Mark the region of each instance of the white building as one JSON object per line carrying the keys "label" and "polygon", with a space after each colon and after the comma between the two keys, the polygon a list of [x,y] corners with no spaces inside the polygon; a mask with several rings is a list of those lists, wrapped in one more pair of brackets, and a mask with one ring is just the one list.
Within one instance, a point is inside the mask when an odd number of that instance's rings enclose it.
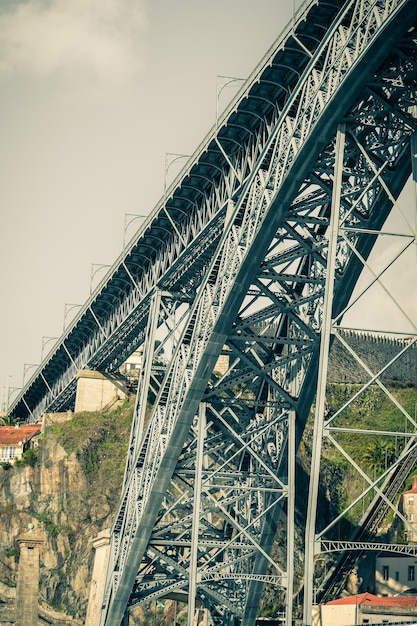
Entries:
{"label": "white building", "polygon": [[143,361],[143,353],[142,349],[133,352],[123,364],[120,368],[120,372],[125,376],[130,377],[137,378],[141,369]]}
{"label": "white building", "polygon": [[412,488],[402,494],[402,506],[404,515],[410,525],[406,527],[406,536],[408,543],[417,543],[417,527],[414,525],[417,521],[417,474],[412,479]]}
{"label": "white building", "polygon": [[415,624],[417,620],[417,596],[381,597],[368,593],[364,593],[337,599],[313,608],[312,626],[353,626],[365,624],[392,624],[405,622]]}
{"label": "white building", "polygon": [[384,596],[392,596],[409,590],[417,586],[417,557],[402,555],[398,555],[386,552],[387,553],[380,552],[376,558],[375,571],[375,591],[377,595]]}
{"label": "white building", "polygon": [[0,426],[0,462],[14,463],[14,461],[21,459],[24,452],[30,447],[34,445],[34,440],[41,434],[42,424],[21,424],[23,425],[7,426]]}

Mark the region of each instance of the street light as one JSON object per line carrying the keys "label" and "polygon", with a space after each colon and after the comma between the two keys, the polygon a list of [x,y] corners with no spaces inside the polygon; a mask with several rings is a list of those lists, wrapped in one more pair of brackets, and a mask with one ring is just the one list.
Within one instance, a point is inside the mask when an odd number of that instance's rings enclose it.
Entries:
{"label": "street light", "polygon": [[231,86],[236,86],[242,84],[246,79],[227,76],[217,76],[216,102],[216,128],[217,128],[219,113],[219,104],[220,96],[222,92],[226,87]]}
{"label": "street light", "polygon": [[12,375],[8,375],[6,379],[6,384],[3,388],[2,401],[2,405],[0,405],[0,411],[3,407],[3,412],[7,415],[9,403],[9,399],[11,391],[11,390],[15,388],[10,387],[10,380],[12,377]]}
{"label": "street light", "polygon": [[90,285],[90,295],[92,294],[93,288],[92,290],[93,279],[96,274],[100,271],[107,268],[111,267],[110,265],[102,264],[94,264],[94,262],[91,266]]}
{"label": "street light", "polygon": [[0,413],[2,413],[2,414],[6,412],[6,402],[7,392],[7,388],[6,386],[2,386],[1,390],[0,401]]}
{"label": "street light", "polygon": [[8,375],[6,381],[6,385],[5,404],[4,408],[6,415],[7,415],[9,403],[9,397],[10,379],[13,377],[10,375]]}
{"label": "street light", "polygon": [[52,341],[56,341],[58,337],[44,336],[42,338],[41,358],[41,363],[43,360],[43,354],[45,346]]}
{"label": "street light", "polygon": [[39,364],[31,364],[25,363],[24,366],[23,371],[22,386],[24,386],[25,382],[25,376],[28,370],[35,367],[39,367]]}
{"label": "street light", "polygon": [[17,391],[20,391],[21,389],[21,387],[9,387],[8,406],[10,403],[10,399],[13,394]]}
{"label": "street light", "polygon": [[141,220],[143,224],[143,222],[146,218],[146,216],[142,215],[133,214],[129,213],[125,213],[124,218],[124,223],[123,244],[123,249],[125,248],[126,242],[126,233],[129,227],[133,222],[137,220]]}
{"label": "street light", "polygon": [[69,303],[65,303],[64,313],[63,328],[64,332],[66,328],[66,320],[67,316],[73,309],[82,307],[83,306],[79,304]]}
{"label": "street light", "polygon": [[166,201],[167,175],[169,170],[173,164],[183,160],[183,161],[188,160],[190,155],[175,153],[166,153],[165,156],[164,184],[164,188],[163,192],[164,202]]}

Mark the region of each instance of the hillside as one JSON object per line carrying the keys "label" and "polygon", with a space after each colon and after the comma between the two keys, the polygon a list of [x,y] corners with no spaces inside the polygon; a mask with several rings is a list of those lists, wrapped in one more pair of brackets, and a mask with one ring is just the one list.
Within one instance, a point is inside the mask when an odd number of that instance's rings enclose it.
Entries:
{"label": "hillside", "polygon": [[[133,397],[115,410],[110,412],[45,415],[44,430],[35,453],[27,454],[24,461],[15,465],[0,464],[0,623],[5,626],[13,623],[14,592],[17,576],[18,553],[16,538],[27,530],[29,522],[45,532],[46,542],[41,558],[40,597],[45,616],[49,616],[52,624],[59,615],[60,624],[82,625],[85,617],[94,555],[92,540],[101,531],[111,526],[118,504],[124,469],[134,403]],[[371,428],[377,414],[378,424],[389,430],[404,428],[404,417],[373,384],[349,409],[343,418]],[[330,374],[334,382],[329,384],[327,397],[329,414],[333,413],[359,388],[358,379],[367,378],[363,369],[357,367],[350,354],[335,343],[330,362]],[[325,445],[322,483],[325,505],[319,509],[323,517],[332,516],[344,500],[348,491],[359,489],[345,462]],[[413,415],[417,400],[416,360],[417,350],[413,348],[404,360],[386,371],[392,393]],[[375,436],[348,439],[346,434],[344,444],[360,464],[378,470],[391,460],[397,450],[382,444]],[[346,339],[370,366],[388,363],[401,344],[395,340],[350,334]],[[165,602],[165,606],[153,605],[149,624],[157,616],[160,624],[172,624],[174,612],[180,622],[180,606]],[[263,605],[264,615],[273,614],[277,609],[277,592],[267,588]],[[312,432],[310,426],[306,432],[301,452],[308,461]],[[146,613],[140,613],[132,622],[144,625],[148,623]],[[352,510],[352,524],[356,521]]]}
{"label": "hillside", "polygon": [[[86,610],[93,559],[92,539],[102,530],[111,526],[112,518],[118,502],[124,469],[133,405],[128,402],[111,413],[82,413],[74,415],[70,421],[49,425],[57,416],[45,416],[46,427],[34,455],[29,455],[26,460],[13,467],[3,464],[0,470],[0,579],[0,621],[3,625],[1,612],[7,589],[16,585],[18,555],[16,537],[26,531],[30,522],[45,532],[46,543],[41,556],[41,572],[40,589],[41,603],[46,609],[50,607],[83,622]],[[4,620],[10,610],[10,602],[6,602]]]}
{"label": "hillside", "polygon": [[[417,384],[417,344],[413,345],[391,364],[392,360],[406,347],[408,338],[345,330],[340,332],[342,338],[346,343],[370,369],[374,374],[386,367],[380,379],[384,380],[397,381]],[[369,380],[369,375],[361,365],[357,362],[349,351],[339,340],[335,339],[332,345],[329,363],[328,379],[333,382],[356,383],[362,383]]]}

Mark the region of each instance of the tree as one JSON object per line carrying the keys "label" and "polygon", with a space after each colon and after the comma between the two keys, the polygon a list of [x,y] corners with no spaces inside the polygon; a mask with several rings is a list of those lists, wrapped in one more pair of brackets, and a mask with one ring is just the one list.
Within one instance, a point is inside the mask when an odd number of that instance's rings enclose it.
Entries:
{"label": "tree", "polygon": [[18,417],[11,415],[5,415],[7,416],[0,417],[0,425],[7,426],[19,425],[21,423],[21,419]]}

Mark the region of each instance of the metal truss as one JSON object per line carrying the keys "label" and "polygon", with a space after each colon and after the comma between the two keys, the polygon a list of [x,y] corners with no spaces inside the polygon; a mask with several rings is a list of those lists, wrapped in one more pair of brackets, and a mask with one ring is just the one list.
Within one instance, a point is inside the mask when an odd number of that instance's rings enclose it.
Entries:
{"label": "metal truss", "polygon": [[[335,416],[329,421],[324,420],[326,352],[333,336],[344,341],[340,326],[360,275],[391,210],[411,173],[410,147],[416,130],[417,6],[413,0],[318,0],[306,2],[245,84],[88,300],[8,410],[32,421],[44,412],[73,407],[77,371],[87,368],[114,372],[137,347],[144,347],[144,363],[139,383],[120,505],[113,527],[101,626],[119,626],[133,605],[155,598],[188,597],[190,607],[205,606],[215,623],[254,625],[264,584],[275,585],[291,623],[295,556],[294,543],[295,457],[316,391],[317,373],[320,369],[315,444],[311,469],[305,577],[313,576],[316,539],[324,540],[324,531],[316,537],[316,497],[323,438],[331,439],[343,455]],[[382,486],[387,475],[367,483],[377,499],[390,502]],[[402,458],[412,458],[413,438],[404,448]],[[280,550],[273,548],[277,532],[286,538]],[[229,361],[226,370],[216,365],[220,354]],[[404,237],[405,247],[416,240],[412,230]],[[407,345],[415,343],[414,329]],[[369,371],[370,382],[379,378]],[[313,596],[307,586],[305,598]]]}
{"label": "metal truss", "polygon": [[[254,624],[264,583],[275,584],[282,592],[290,622],[294,564],[292,511],[296,485],[293,467],[296,448],[304,430],[316,388],[317,369],[321,383],[316,405],[324,407],[326,352],[332,334],[337,332],[363,267],[388,216],[411,172],[410,146],[417,125],[415,120],[417,51],[415,33],[417,7],[408,1],[356,1],[346,2],[332,18],[314,46],[299,31],[292,36],[306,62],[281,105],[274,108],[274,116],[251,133],[243,150],[229,154],[219,138],[214,139],[230,168],[215,216],[207,229],[214,235],[192,259],[197,247],[183,257],[190,271],[176,265],[167,275],[148,321],[148,337],[161,336],[168,347],[166,369],[149,416],[146,412],[152,357],[140,388],[122,497],[113,532],[101,625],[120,624],[130,607],[153,598],[187,594],[192,607],[197,601],[209,609],[214,622]],[[317,442],[312,459],[309,520],[306,543],[315,546],[316,497],[321,451]],[[332,435],[333,422],[324,422],[324,408],[315,419],[315,442]],[[288,542],[281,551],[273,552],[274,537],[282,529]],[[215,371],[219,354],[229,358],[226,372]],[[314,556],[306,549],[306,580],[312,571]],[[170,302],[169,315],[162,315],[161,302]],[[381,486],[374,480],[371,488],[383,497]],[[413,230],[407,236],[407,246],[416,240]]]}
{"label": "metal truss", "polygon": [[[9,408],[9,413],[34,422],[46,411],[57,411],[73,408],[74,404],[77,371],[88,368],[114,372],[134,350],[142,344],[152,293],[155,288],[188,292],[198,285],[222,232],[228,202],[243,188],[265,144],[265,138],[275,126],[277,117],[294,102],[293,93],[303,85],[312,103],[329,90],[325,85],[315,84],[318,74],[306,84],[312,57],[320,52],[322,34],[332,23],[340,8],[338,0],[320,3],[304,3],[292,24],[285,30],[242,88],[240,92],[187,163],[183,171],[165,192],[164,196],[69,325],[28,381]],[[343,25],[338,45],[348,50],[340,67],[351,65],[357,52],[350,52],[350,43]],[[292,115],[285,118],[290,126],[285,130],[293,143],[298,141],[298,131],[292,136]]]}
{"label": "metal truss", "polygon": [[383,551],[387,553],[408,555],[415,557],[417,554],[417,548],[415,545],[397,544],[392,544],[373,542],[326,541],[322,541],[320,547],[320,551],[324,553],[327,552],[339,552],[356,550],[365,551],[376,551],[378,552]]}

